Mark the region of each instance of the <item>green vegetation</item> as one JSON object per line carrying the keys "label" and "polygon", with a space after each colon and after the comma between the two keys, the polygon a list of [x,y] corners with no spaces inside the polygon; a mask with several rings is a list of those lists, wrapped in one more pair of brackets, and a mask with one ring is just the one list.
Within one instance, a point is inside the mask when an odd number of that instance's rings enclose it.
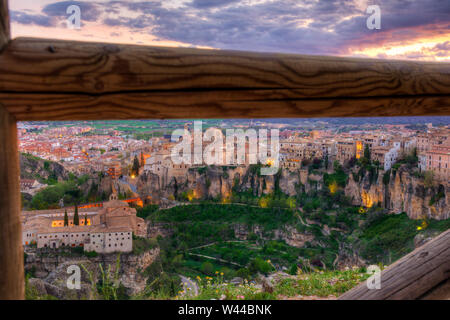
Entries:
{"label": "green vegetation", "polygon": [[152,239],[144,238],[133,235],[133,254],[134,254],[138,255],[143,253],[156,247],[157,247],[157,243],[156,239]]}
{"label": "green vegetation", "polygon": [[157,205],[148,205],[146,206],[141,208],[137,208],[137,214],[136,212],[137,217],[139,217],[145,219],[151,214],[155,212],[155,211],[159,209],[159,206]]}
{"label": "green vegetation", "polygon": [[131,173],[132,176],[138,176],[139,174],[140,165],[137,156],[135,156],[133,160],[132,168]]}
{"label": "green vegetation", "polygon": [[335,182],[338,186],[343,187],[347,186],[346,185],[348,180],[348,176],[344,171],[342,167],[339,163],[335,163],[334,166],[334,173],[332,174],[324,173],[323,177],[324,185],[329,186]]}
{"label": "green vegetation", "polygon": [[431,221],[425,231],[417,230],[422,221],[409,219],[406,213],[386,215],[379,212],[373,212],[368,218],[362,229],[362,233],[359,237],[360,241],[358,245],[362,257],[372,263],[376,263],[381,262],[385,264],[389,264],[410,252],[414,249],[414,237],[421,232],[431,232],[436,231],[441,232],[450,228],[450,219],[438,221],[434,220]]}
{"label": "green vegetation", "polygon": [[297,277],[289,278],[285,278],[275,285],[274,291],[274,295],[285,297],[293,297],[298,295],[307,296],[327,297],[331,295],[336,297],[349,290],[361,282],[366,280],[369,276],[366,272],[365,268],[358,268],[344,271],[327,271],[308,273],[299,273]]}
{"label": "green vegetation", "polygon": [[75,207],[75,211],[74,213],[73,224],[76,226],[80,225],[79,224],[78,206],[76,204]]}
{"label": "green vegetation", "polygon": [[25,299],[28,300],[57,300],[57,298],[51,295],[40,295],[37,289],[29,284],[30,274],[26,274],[25,277]]}
{"label": "green vegetation", "polygon": [[[267,208],[253,207],[234,204],[220,204],[201,203],[191,205],[174,207],[170,209],[157,211],[150,214],[147,218],[154,222],[175,222],[179,227],[184,224],[190,225],[190,230],[194,229],[196,231],[182,230],[193,234],[198,232],[196,237],[205,241],[210,237],[220,240],[226,239],[214,235],[214,231],[225,231],[223,223],[242,223],[248,225],[260,225],[267,231],[275,229],[295,220],[293,211],[288,209],[276,208]],[[195,246],[195,241],[190,241]]]}
{"label": "green vegetation", "polygon": [[111,264],[105,271],[103,264],[99,264],[100,275],[97,284],[94,279],[93,272],[89,270],[82,264],[80,265],[83,269],[88,275],[88,277],[91,283],[91,290],[90,294],[89,299],[118,300],[125,300],[129,298],[126,292],[125,287],[121,284],[119,280],[120,262],[120,254],[117,255],[115,268],[114,273],[111,269]]}
{"label": "green vegetation", "polygon": [[65,210],[64,217],[64,225],[65,227],[69,225],[68,221],[68,217],[67,210]]}
{"label": "green vegetation", "polygon": [[88,174],[78,177],[71,175],[68,181],[57,182],[41,190],[35,194],[29,203],[26,203],[27,207],[26,209],[37,210],[53,209],[60,208],[60,200],[63,200],[65,206],[73,206],[76,204],[100,201],[102,198],[97,195],[97,185],[92,183],[91,189],[86,197],[81,191],[82,186],[86,184],[89,178]]}

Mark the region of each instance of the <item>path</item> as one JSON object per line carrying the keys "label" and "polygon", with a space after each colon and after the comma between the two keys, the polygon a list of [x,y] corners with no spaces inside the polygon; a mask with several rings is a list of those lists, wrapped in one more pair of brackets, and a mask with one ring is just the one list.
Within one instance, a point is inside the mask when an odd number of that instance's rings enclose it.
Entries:
{"label": "path", "polygon": [[201,257],[204,258],[218,261],[224,263],[234,265],[240,267],[245,267],[242,265],[238,264],[234,262],[232,262],[218,258],[204,255],[191,253],[188,253],[188,255]]}

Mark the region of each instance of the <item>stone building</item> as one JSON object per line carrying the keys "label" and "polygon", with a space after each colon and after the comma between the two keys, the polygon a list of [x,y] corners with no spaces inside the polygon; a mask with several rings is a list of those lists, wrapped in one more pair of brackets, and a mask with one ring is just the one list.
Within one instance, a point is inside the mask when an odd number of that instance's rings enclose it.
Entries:
{"label": "stone building", "polygon": [[[80,215],[80,225],[77,226],[72,224],[65,226],[61,219],[64,215],[63,209],[53,210],[56,213],[50,213],[49,210],[44,210],[41,215],[37,210],[33,215],[29,214],[23,214],[23,245],[29,245],[36,244],[37,248],[82,247],[87,251],[95,251],[99,253],[124,252],[128,252],[132,251],[133,234],[138,236],[145,237],[147,232],[145,222],[143,219],[136,216],[136,209],[129,207],[127,203],[117,200],[112,200],[103,204],[103,208],[98,210]],[[73,221],[73,212],[69,216],[69,221]],[[89,222],[84,226],[84,218]]]}
{"label": "stone building", "polygon": [[432,171],[437,180],[448,183],[450,180],[450,141],[447,141],[447,143],[440,145],[433,145],[430,150],[426,151],[419,155],[419,168],[423,171]]}

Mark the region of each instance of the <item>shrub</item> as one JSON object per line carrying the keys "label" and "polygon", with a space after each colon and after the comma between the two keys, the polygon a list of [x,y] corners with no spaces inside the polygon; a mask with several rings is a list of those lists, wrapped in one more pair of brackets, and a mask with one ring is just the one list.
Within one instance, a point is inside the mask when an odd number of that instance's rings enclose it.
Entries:
{"label": "shrub", "polygon": [[137,211],[136,216],[145,219],[150,215],[155,212],[159,209],[159,207],[158,205],[154,205],[150,204],[152,205],[148,205],[142,208],[138,208]]}
{"label": "shrub", "polygon": [[259,272],[263,274],[267,274],[274,269],[272,265],[269,262],[257,257],[250,262],[249,268],[250,272],[255,273]]}
{"label": "shrub", "polygon": [[202,262],[201,269],[200,267],[201,272],[207,275],[212,275],[214,272],[214,267],[212,263],[210,262],[204,262],[203,264]]}

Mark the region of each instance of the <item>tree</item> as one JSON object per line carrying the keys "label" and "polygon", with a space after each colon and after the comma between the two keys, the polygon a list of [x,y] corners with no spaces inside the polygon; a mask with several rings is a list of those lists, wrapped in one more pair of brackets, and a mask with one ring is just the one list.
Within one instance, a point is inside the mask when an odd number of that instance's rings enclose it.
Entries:
{"label": "tree", "polygon": [[132,170],[132,175],[138,176],[139,174],[139,167],[140,169],[139,161],[137,157],[138,156],[135,156],[133,161]]}
{"label": "tree", "polygon": [[203,262],[200,268],[201,272],[208,275],[212,275],[214,271],[214,267],[212,263],[210,262]]}
{"label": "tree", "polygon": [[79,220],[78,209],[77,205],[75,205],[75,209],[73,221],[73,224],[77,226],[79,225]]}
{"label": "tree", "polygon": [[68,226],[68,217],[67,210],[65,210],[64,219],[64,226]]}
{"label": "tree", "polygon": [[87,226],[88,225],[87,214],[85,214],[85,216],[84,225]]}
{"label": "tree", "polygon": [[364,158],[365,158],[370,161],[371,157],[369,146],[370,145],[366,144],[364,150]]}

